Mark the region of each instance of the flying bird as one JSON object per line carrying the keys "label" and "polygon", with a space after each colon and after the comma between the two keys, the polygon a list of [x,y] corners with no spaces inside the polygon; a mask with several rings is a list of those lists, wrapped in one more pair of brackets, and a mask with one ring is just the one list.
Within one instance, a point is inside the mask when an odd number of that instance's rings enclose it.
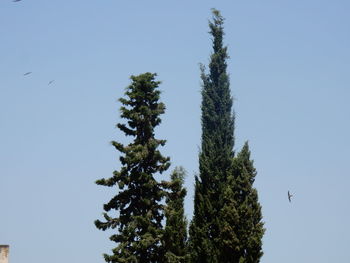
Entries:
{"label": "flying bird", "polygon": [[[24,75],[24,76],[26,76],[32,73],[32,72],[26,72]],[[17,2],[18,0],[16,0]],[[19,1],[20,1],[20,0]]]}
{"label": "flying bird", "polygon": [[51,80],[48,84],[49,85],[53,83],[54,81],[55,80]]}
{"label": "flying bird", "polygon": [[22,0],[20,0],[13,0],[13,2],[18,2]]}
{"label": "flying bird", "polygon": [[293,197],[293,196],[288,190],[288,199],[290,203],[291,201],[291,197]]}

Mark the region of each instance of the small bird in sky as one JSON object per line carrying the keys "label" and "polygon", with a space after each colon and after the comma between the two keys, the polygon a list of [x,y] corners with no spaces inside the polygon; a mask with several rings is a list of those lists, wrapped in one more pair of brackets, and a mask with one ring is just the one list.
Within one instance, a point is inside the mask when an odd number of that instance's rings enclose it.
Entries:
{"label": "small bird in sky", "polygon": [[32,73],[33,72],[27,72],[23,75],[26,76]]}
{"label": "small bird in sky", "polygon": [[293,197],[293,196],[289,191],[288,189],[288,199],[290,203],[291,201],[291,197]]}
{"label": "small bird in sky", "polygon": [[53,83],[54,81],[55,80],[51,80],[48,84],[49,85]]}
{"label": "small bird in sky", "polygon": [[20,0],[13,0],[13,2],[18,2],[22,0]]}

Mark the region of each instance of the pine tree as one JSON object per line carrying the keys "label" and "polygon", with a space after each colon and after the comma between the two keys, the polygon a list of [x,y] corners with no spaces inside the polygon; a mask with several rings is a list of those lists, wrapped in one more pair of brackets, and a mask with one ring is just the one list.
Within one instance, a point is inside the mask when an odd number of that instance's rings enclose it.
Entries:
{"label": "pine tree", "polygon": [[[109,238],[118,244],[112,251],[112,255],[104,254],[105,261],[112,263],[116,262],[141,263],[154,263],[161,262],[163,248],[161,244],[163,232],[162,220],[164,216],[163,207],[161,200],[166,196],[161,184],[156,181],[154,175],[163,173],[170,165],[169,158],[163,157],[158,149],[159,146],[164,146],[165,140],[155,139],[154,130],[161,122],[160,115],[164,113],[165,107],[163,103],[159,102],[160,92],[157,88],[161,82],[155,80],[156,74],[145,73],[138,76],[131,76],[132,83],[127,88],[125,94],[126,98],[119,98],[122,104],[121,111],[121,117],[127,120],[126,124],[119,123],[117,127],[127,136],[131,136],[134,140],[127,146],[113,140],[112,144],[121,154],[120,161],[122,165],[121,170],[113,172],[113,177],[97,180],[96,184],[111,187],[118,187],[120,191],[108,203],[104,204],[104,221],[96,220],[95,225],[99,230],[116,229],[116,233]],[[109,215],[113,210],[116,216]]]}
{"label": "pine tree", "polygon": [[183,187],[185,174],[186,174],[185,170],[181,167],[176,167],[171,176],[171,181],[166,184],[166,188],[170,190],[167,196],[165,212],[166,220],[166,224],[164,236],[165,259],[165,263],[183,263],[188,262],[187,247],[187,221],[184,214],[184,199],[187,192],[185,188]]}
{"label": "pine tree", "polygon": [[209,22],[210,34],[212,35],[213,51],[210,58],[209,69],[209,74],[205,73],[205,67],[201,65],[202,92],[202,138],[201,151],[199,155],[199,179],[196,175],[195,184],[194,215],[190,228],[190,244],[192,256],[192,262],[201,263],[214,263],[219,262],[219,256],[220,228],[218,215],[223,204],[223,200],[222,191],[231,170],[233,154],[234,136],[234,116],[232,110],[232,98],[230,94],[229,79],[227,72],[227,64],[226,60],[228,59],[227,48],[223,46],[223,25],[224,19],[217,10],[213,9],[213,20]]}
{"label": "pine tree", "polygon": [[[260,262],[260,259],[263,254],[262,249],[262,238],[265,231],[262,220],[261,206],[258,200],[258,195],[257,191],[253,186],[257,172],[250,157],[250,152],[248,142],[246,142],[241,150],[233,161],[233,172],[226,186],[224,207],[222,212],[221,219],[225,218],[222,223],[226,225],[222,229],[222,245],[221,250],[224,251],[221,263],[222,262],[256,263]],[[225,257],[232,260],[232,255],[235,255],[235,261],[226,261]],[[227,231],[230,227],[234,227],[231,231]]]}

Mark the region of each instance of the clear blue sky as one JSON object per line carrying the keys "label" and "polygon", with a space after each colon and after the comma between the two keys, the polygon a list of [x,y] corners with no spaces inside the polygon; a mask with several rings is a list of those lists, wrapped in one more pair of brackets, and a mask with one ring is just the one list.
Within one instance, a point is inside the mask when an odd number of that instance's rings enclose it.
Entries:
{"label": "clear blue sky", "polygon": [[[186,211],[188,218],[192,217],[193,179],[198,169],[198,154],[200,142],[200,83],[198,62],[208,63],[211,45],[207,22],[211,16],[210,8],[214,7],[220,10],[225,18],[225,42],[229,48],[229,70],[236,117],[236,147],[238,151],[245,140],[249,140],[258,173],[255,185],[259,192],[266,229],[261,263],[310,263],[349,262],[350,226],[349,195],[350,103],[350,1],[328,0],[282,1],[278,0],[222,1],[164,1],[158,0],[146,1],[78,0],[74,1],[44,0],[14,2],[0,0],[0,191],[0,244],[11,244],[10,263],[104,262],[101,254],[110,250],[114,244],[108,240],[109,233],[98,231],[92,222],[101,216],[102,206],[115,192],[95,185],[94,181],[102,177],[108,177],[119,167],[118,154],[108,142],[112,140],[126,141],[115,125],[120,120],[118,99],[128,84],[130,75],[146,72],[157,72],[161,81],[162,101],[168,106],[162,124],[156,131],[157,137],[169,140],[162,151],[171,157],[173,167],[180,164],[188,171]],[[292,203],[287,202],[287,189],[295,195]],[[22,76],[31,70],[31,75]]]}

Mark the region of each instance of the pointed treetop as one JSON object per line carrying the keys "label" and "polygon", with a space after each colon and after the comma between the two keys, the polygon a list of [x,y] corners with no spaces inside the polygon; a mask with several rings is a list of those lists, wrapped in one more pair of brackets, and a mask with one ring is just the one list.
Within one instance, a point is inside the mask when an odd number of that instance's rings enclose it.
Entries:
{"label": "pointed treetop", "polygon": [[223,29],[224,19],[221,15],[220,11],[215,9],[212,9],[212,15],[213,13],[212,21],[209,21],[210,32],[209,32],[213,37],[212,42],[213,40],[213,45],[214,53],[220,51],[218,50],[223,49],[223,37],[225,33],[224,33]]}
{"label": "pointed treetop", "polygon": [[248,158],[246,159],[249,159],[250,155],[249,142],[247,141],[246,140],[241,150],[238,154],[238,155],[244,157],[242,156],[247,156]]}
{"label": "pointed treetop", "polygon": [[211,9],[213,15],[213,19],[214,23],[218,25],[222,25],[224,20],[224,19],[221,14],[220,11],[214,8]]}

